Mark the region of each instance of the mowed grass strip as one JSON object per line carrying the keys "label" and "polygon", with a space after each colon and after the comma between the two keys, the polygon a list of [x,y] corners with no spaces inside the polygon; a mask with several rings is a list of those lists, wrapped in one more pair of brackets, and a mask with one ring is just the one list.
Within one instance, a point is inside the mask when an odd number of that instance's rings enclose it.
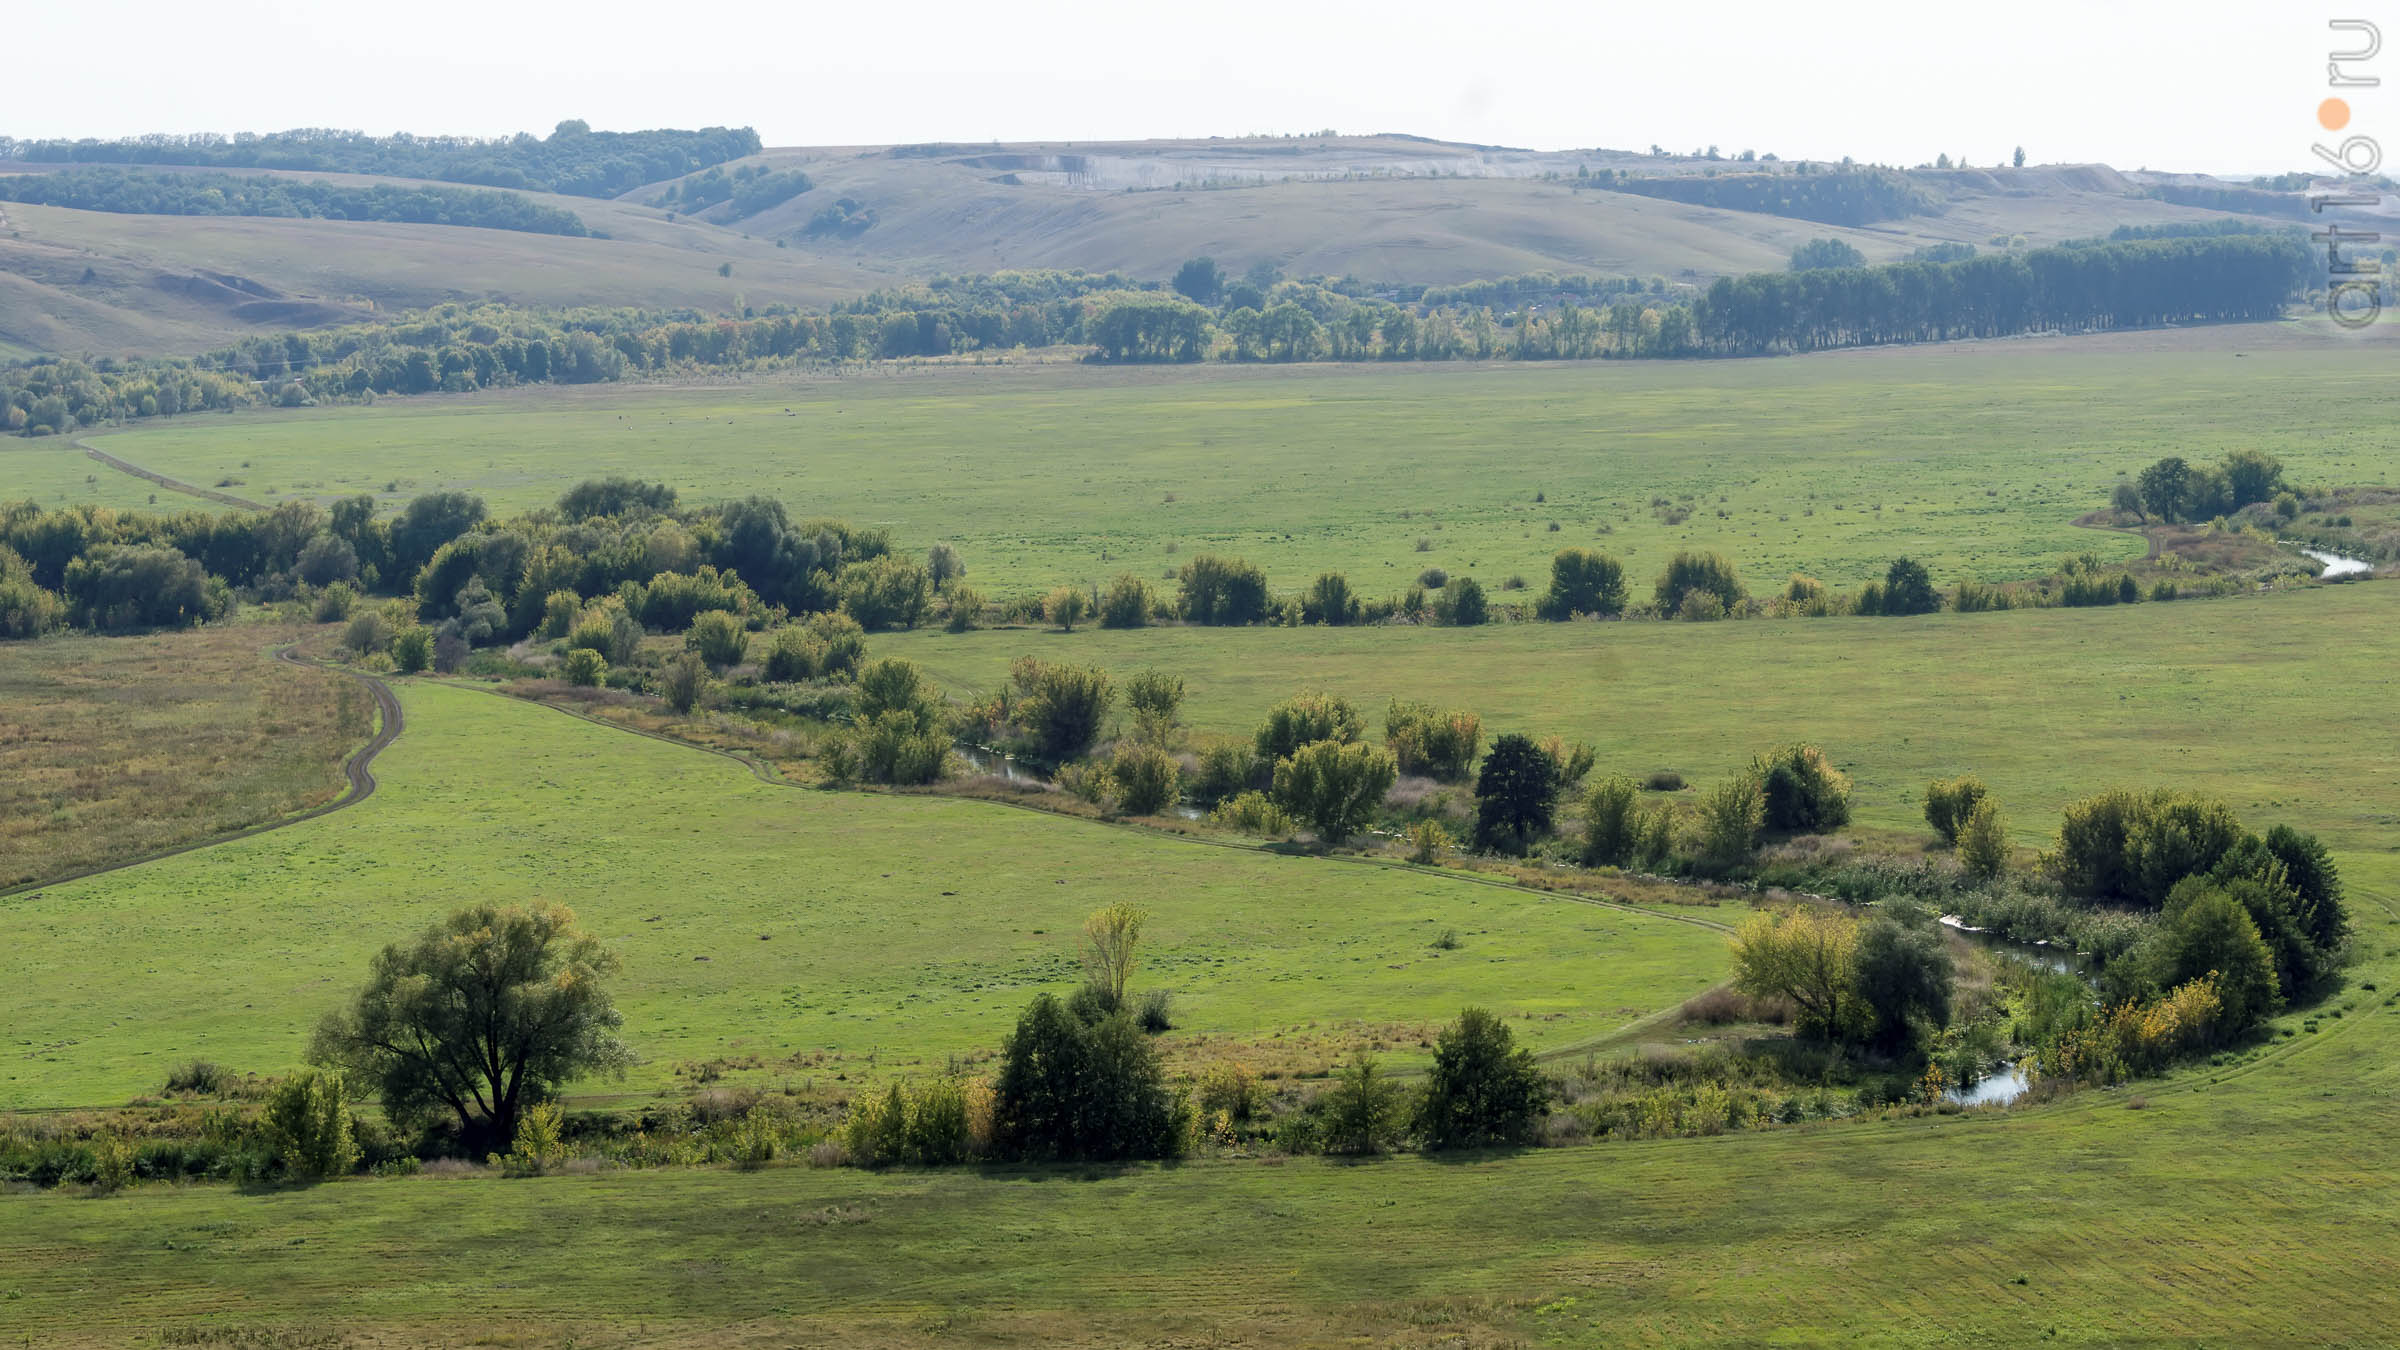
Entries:
{"label": "mowed grass strip", "polygon": [[1476,709],[1492,731],[1554,732],[1595,744],[1601,773],[1675,769],[1701,787],[1746,765],[1755,753],[1791,739],[1819,742],[1854,779],[1862,824],[1923,831],[1922,790],[1930,778],[1976,773],[1998,794],[2020,843],[2047,843],[2065,803],[2109,785],[2182,787],[2225,796],[2255,827],[2282,820],[2322,834],[2359,878],[2389,883],[2400,866],[2400,785],[2391,774],[2391,711],[2400,692],[2400,586],[2376,582],[2273,595],[2099,609],[1725,623],[1517,624],[1479,628],[1035,630],[882,634],[870,650],[916,660],[954,697],[998,690],[1018,654],[1101,665],[1121,673],[1153,666],[1185,677],[1188,720],[1202,733],[1248,736],[1272,704],[1304,688],[1336,691],[1360,706],[1376,736],[1391,697]]}
{"label": "mowed grass strip", "polygon": [[[411,1344],[475,1335],[527,1346],[785,1344],[919,1346],[961,1335],[988,1344],[1333,1343],[1698,1345],[2381,1344],[2389,1335],[2389,1288],[2400,1267],[2387,1216],[2400,1191],[2385,1163],[2400,1128],[2400,1035],[2378,996],[2351,995],[2351,1014],[2252,1063],[2006,1113],[1827,1126],[1437,1161],[1235,1160],[1133,1168],[908,1172],[667,1170],[519,1181],[384,1180],[251,1194],[225,1187],[146,1187],[105,1203],[52,1193],[0,1203],[11,1324],[46,1344],[150,1344],[164,1332],[339,1334]],[[2368,947],[2382,953],[2396,934],[2388,908],[2370,900],[2361,910]],[[2389,980],[2395,962],[2378,956],[2360,973]]]}
{"label": "mowed grass strip", "polygon": [[2242,324],[2201,332],[1879,350],[1783,360],[1284,368],[882,367],[838,377],[784,377],[732,387],[547,389],[153,425],[105,438],[111,453],[194,484],[240,476],[256,501],[376,492],[391,506],[435,488],[469,488],[503,512],[549,504],[580,479],[614,472],[669,482],[695,503],[766,493],[796,511],[887,528],[906,551],[954,542],[986,597],[1132,573],[1155,581],[1200,551],[1246,555],[1284,592],[1338,569],[1368,596],[1398,596],[1429,565],[1497,587],[1513,574],[1538,584],[1560,546],[1593,545],[1620,556],[1642,586],[1681,548],[1723,551],[1764,589],[1801,570],[1848,589],[1912,554],[1943,584],[2042,574],[2070,551],[2138,558],[2140,541],[2072,527],[2124,475],[2170,452],[2209,462],[2238,447],[2269,451],[2308,484],[2383,482],[2400,476],[2376,429],[2400,413],[2383,351]]}
{"label": "mowed grass strip", "polygon": [[[1425,1058],[1418,1041],[1470,1002],[1504,1013],[1540,1048],[1588,1041],[1716,983],[1728,968],[1724,934],[1711,928],[1414,872],[1257,853],[955,799],[818,792],[763,785],[738,764],[476,691],[413,683],[401,688],[408,730],[377,762],[378,794],[352,810],[189,855],[0,902],[0,1015],[10,1043],[0,1065],[0,1106],[101,1105],[157,1088],[172,1065],[199,1056],[246,1071],[279,1072],[300,1064],[313,1024],[363,980],[371,953],[470,902],[564,901],[624,958],[616,988],[628,1039],[645,1058],[623,1090],[592,1082],[586,1093],[666,1089],[682,1064],[756,1057],[782,1078],[870,1077],[939,1070],[949,1057],[993,1051],[1035,990],[1065,990],[1080,978],[1076,942],[1082,918],[1103,903],[1131,899],[1154,912],[1136,987],[1173,990],[1179,1041],[1292,1072],[1321,1071],[1353,1044],[1389,1044],[1397,1065]],[[1455,928],[1456,951],[1430,945]]]}
{"label": "mowed grass strip", "polygon": [[261,823],[331,800],[345,787],[340,763],[373,733],[373,707],[366,693],[345,676],[274,661],[270,649],[310,630],[285,626],[223,623],[190,632],[107,638],[71,635],[0,645],[0,889],[122,861]]}

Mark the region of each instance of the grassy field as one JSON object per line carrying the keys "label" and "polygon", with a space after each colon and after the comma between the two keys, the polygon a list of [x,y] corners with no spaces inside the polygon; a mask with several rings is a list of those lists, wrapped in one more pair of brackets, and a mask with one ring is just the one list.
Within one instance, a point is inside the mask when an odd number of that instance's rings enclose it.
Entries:
{"label": "grassy field", "polygon": [[67,441],[55,438],[32,440],[0,437],[0,502],[34,501],[50,509],[86,502],[119,509],[178,511],[202,505],[195,500],[97,463]]}
{"label": "grassy field", "polygon": [[[2388,1217],[2400,1194],[2388,1163],[2400,1126],[2400,1026],[2378,993],[2248,1065],[2011,1112],[1556,1150],[1509,1158],[1436,1161],[1235,1160],[1116,1170],[649,1171],[523,1181],[361,1180],[298,1191],[153,1187],[101,1202],[59,1193],[0,1201],[0,1293],[10,1329],[39,1344],[502,1345],[533,1347],[1030,1344],[1050,1345],[1731,1346],[2370,1346],[2387,1344],[2399,1259]],[[2360,905],[2373,962],[2360,974],[2390,984],[2395,924],[2380,902]]]}
{"label": "grassy field", "polygon": [[1973,771],[1992,785],[2021,843],[2046,843],[2065,802],[2110,784],[2188,786],[2224,795],[2251,821],[2289,820],[2322,833],[2351,866],[2384,882],[2400,881],[2400,800],[2388,771],[2389,713],[2400,684],[2400,587],[2375,582],[2272,595],[2113,609],[1730,623],[1517,624],[1482,628],[1027,630],[879,635],[869,650],[915,659],[954,695],[997,689],[1017,654],[1103,665],[1122,673],[1152,665],[1186,677],[1188,719],[1198,731],[1248,735],[1271,704],[1307,687],[1342,692],[1368,713],[1374,733],[1392,696],[1478,709],[1492,729],[1559,733],[1594,743],[1602,771],[1672,768],[1703,785],[1746,764],[1754,753],[1791,738],[1817,740],[1854,779],[1860,823],[1922,830],[1921,793],[1927,779]]}
{"label": "grassy field", "polygon": [[371,734],[373,710],[363,690],[344,677],[272,661],[267,649],[305,630],[241,623],[157,636],[101,638],[75,636],[0,644],[0,889],[142,855],[271,820],[334,798],[345,785],[340,762]]}
{"label": "grassy field", "polygon": [[[1289,591],[1331,567],[1372,595],[1398,594],[1428,565],[1497,585],[1514,573],[1540,584],[1558,547],[1594,544],[1622,557],[1642,589],[1676,549],[1722,550],[1760,587],[1799,569],[1850,587],[1905,553],[1928,562],[1938,582],[2044,573],[2069,551],[2135,556],[2139,541],[2073,528],[2119,477],[2172,450],[2203,461],[2249,445],[2281,456],[2297,479],[2354,484],[2400,476],[2372,429],[2400,411],[2383,344],[2343,344],[2303,326],[2249,325],[2187,333],[1872,351],[1783,360],[1464,367],[1112,370],[923,367],[715,388],[621,387],[382,402],[374,407],[190,422],[105,437],[113,454],[192,483],[238,476],[253,499],[466,487],[503,509],[544,505],[584,476],[621,472],[674,482],[693,503],[765,492],[809,513],[887,527],[905,549],[954,541],[986,595],[1132,572],[1155,580],[1202,550],[1243,554]],[[1671,526],[1655,498],[1691,513]]]}
{"label": "grassy field", "polygon": [[[625,958],[618,999],[630,1043],[646,1057],[627,1090],[665,1088],[682,1065],[724,1059],[787,1078],[941,1067],[947,1057],[991,1051],[1035,990],[1067,990],[1079,977],[1074,937],[1085,914],[1109,901],[1133,897],[1157,912],[1137,985],[1174,991],[1181,1045],[1238,1043],[1261,1068],[1319,1071],[1357,1042],[1387,1041],[1405,1063],[1434,1025],[1474,1001],[1514,1016],[1536,1046],[1592,1040],[1714,984],[1727,968],[1723,934],[1707,927],[1404,871],[1262,854],[953,799],[824,793],[766,786],[737,764],[479,692],[416,684],[403,690],[408,730],[375,764],[381,791],[354,809],[213,849],[0,902],[0,975],[13,1051],[0,1066],[0,1106],[108,1104],[159,1086],[168,1068],[195,1055],[259,1073],[297,1066],[314,1022],[363,979],[371,952],[472,901],[562,900]],[[1429,945],[1447,928],[1462,939],[1452,952]]]}

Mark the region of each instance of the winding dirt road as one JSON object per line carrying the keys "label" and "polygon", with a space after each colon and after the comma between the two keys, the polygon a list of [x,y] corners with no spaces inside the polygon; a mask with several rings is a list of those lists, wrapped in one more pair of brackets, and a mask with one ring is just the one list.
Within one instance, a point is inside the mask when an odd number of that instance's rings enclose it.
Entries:
{"label": "winding dirt road", "polygon": [[297,825],[354,806],[372,796],[378,787],[371,766],[376,756],[396,740],[403,728],[403,712],[389,686],[377,677],[302,658],[289,646],[277,650],[276,659],[335,672],[365,685],[376,703],[378,728],[371,740],[347,757],[342,765],[348,789],[336,800],[290,816],[168,848],[123,861],[88,868],[0,890],[1,897],[36,891]]}

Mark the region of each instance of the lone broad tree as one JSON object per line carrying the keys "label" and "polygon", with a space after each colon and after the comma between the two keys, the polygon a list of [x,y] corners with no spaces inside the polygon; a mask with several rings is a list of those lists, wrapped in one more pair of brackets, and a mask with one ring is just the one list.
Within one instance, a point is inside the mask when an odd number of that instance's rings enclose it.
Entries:
{"label": "lone broad tree", "polygon": [[351,1007],[330,1014],[319,1027],[310,1059],[344,1069],[355,1083],[374,1085],[394,1123],[422,1124],[452,1115],[470,1152],[506,1151],[525,1110],[552,1096],[566,1080],[598,1072],[621,1072],[633,1056],[614,1034],[621,1021],[601,986],[601,978],[616,971],[618,962],[563,906],[539,903],[529,908],[472,906],[427,929],[412,944],[388,946],[374,959],[371,978]]}

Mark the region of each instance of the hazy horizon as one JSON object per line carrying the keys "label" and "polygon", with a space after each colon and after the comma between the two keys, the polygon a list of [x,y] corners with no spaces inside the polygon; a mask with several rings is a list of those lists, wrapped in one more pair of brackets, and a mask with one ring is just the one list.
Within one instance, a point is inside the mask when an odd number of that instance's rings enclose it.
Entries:
{"label": "hazy horizon", "polygon": [[[284,130],[304,126],[425,134],[546,134],[559,119],[581,118],[597,129],[750,124],[770,146],[1009,141],[1112,141],[1317,132],[1388,133],[1535,149],[1749,149],[1784,157],[1917,164],[1945,154],[1979,166],[2000,163],[2022,145],[2031,161],[2243,175],[2310,168],[2327,52],[2346,44],[2315,10],[2222,0],[2101,7],[2035,0],[2007,16],[1935,15],[1889,0],[1853,5],[1841,19],[1740,0],[1702,30],[1677,13],[1515,10],[1512,23],[1458,30],[1455,11],[1413,2],[1384,6],[1368,26],[1355,14],[1237,0],[1192,18],[1072,0],[1006,12],[941,3],[908,12],[802,14],[741,0],[678,27],[627,4],[493,8],[430,0],[406,33],[374,15],[271,0],[201,13],[160,0],[35,10],[15,20],[25,50],[107,50],[121,77],[95,102],[90,74],[72,62],[26,63],[0,116],[0,134],[29,138]],[[2389,94],[2354,90],[2355,133],[2375,134]]]}

